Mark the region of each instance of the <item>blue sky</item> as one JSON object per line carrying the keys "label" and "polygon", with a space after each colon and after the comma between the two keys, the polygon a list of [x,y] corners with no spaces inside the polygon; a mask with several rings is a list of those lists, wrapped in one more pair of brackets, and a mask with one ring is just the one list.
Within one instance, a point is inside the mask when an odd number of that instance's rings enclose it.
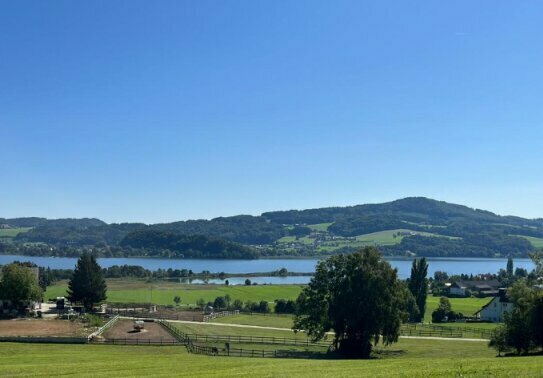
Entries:
{"label": "blue sky", "polygon": [[0,180],[0,217],[30,216],[63,217],[97,217],[111,222],[130,221],[157,222],[279,210],[379,202],[410,196],[425,196],[508,214],[543,218],[543,103],[542,1],[475,1],[373,1],[128,1],[63,2],[0,1],[0,146],[2,165]]}

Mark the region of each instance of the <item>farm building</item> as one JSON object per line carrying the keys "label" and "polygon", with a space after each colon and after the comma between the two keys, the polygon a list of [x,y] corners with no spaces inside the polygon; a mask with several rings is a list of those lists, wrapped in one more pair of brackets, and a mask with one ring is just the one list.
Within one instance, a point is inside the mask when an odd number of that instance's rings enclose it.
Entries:
{"label": "farm building", "polygon": [[499,322],[503,321],[504,313],[512,311],[513,307],[513,303],[508,298],[506,289],[501,288],[503,289],[499,289],[498,295],[485,305],[479,311],[475,313],[476,317],[482,321]]}
{"label": "farm building", "polygon": [[467,296],[468,291],[475,295],[482,296],[497,296],[500,283],[496,280],[486,280],[482,281],[478,280],[460,280],[455,282],[449,286],[449,294],[457,296]]}

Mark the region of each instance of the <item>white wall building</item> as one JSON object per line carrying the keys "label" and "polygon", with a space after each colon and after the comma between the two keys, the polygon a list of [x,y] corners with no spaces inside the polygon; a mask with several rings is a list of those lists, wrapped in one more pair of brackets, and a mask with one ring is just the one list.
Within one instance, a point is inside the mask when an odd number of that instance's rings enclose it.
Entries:
{"label": "white wall building", "polygon": [[509,299],[506,294],[506,289],[499,289],[499,294],[495,297],[480,310],[475,314],[477,318],[483,321],[498,322],[502,322],[504,319],[504,314],[507,312],[511,312],[513,308],[513,303]]}

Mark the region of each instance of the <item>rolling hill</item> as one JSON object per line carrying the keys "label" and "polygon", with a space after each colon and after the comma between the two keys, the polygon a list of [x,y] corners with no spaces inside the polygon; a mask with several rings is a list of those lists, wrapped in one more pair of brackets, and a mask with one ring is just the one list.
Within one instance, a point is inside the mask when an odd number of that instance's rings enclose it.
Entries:
{"label": "rolling hill", "polygon": [[[525,258],[532,250],[543,247],[543,219],[528,219],[512,216],[501,216],[491,212],[421,197],[410,197],[386,203],[312,209],[266,212],[259,216],[243,215],[202,220],[192,220],[150,225],[138,223],[109,224],[97,219],[60,219],[30,218],[0,219],[3,230],[0,234],[0,253],[30,253],[38,254],[77,255],[82,249],[93,248],[105,256],[129,256],[144,255],[172,257],[178,256],[248,258],[263,256],[311,256],[350,252],[367,245],[378,245],[384,254],[399,255],[474,257],[512,256]],[[197,235],[210,240],[190,238]]]}

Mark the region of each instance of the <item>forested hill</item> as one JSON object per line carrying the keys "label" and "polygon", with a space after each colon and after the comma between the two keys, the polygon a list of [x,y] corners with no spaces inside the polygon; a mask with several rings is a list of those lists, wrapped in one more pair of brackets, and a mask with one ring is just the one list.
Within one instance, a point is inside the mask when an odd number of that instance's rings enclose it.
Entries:
{"label": "forested hill", "polygon": [[36,250],[43,254],[76,254],[83,248],[96,248],[104,255],[122,256],[129,255],[191,256],[198,257],[251,258],[257,256],[307,256],[349,252],[366,245],[378,245],[384,254],[407,255],[474,257],[507,256],[525,256],[534,249],[543,247],[543,219],[527,219],[511,216],[500,216],[490,212],[420,197],[412,197],[386,203],[312,209],[268,212],[258,216],[243,215],[205,220],[193,220],[151,225],[138,223],[108,224],[97,219],[58,219],[32,218],[0,219],[0,253],[11,253],[24,248],[26,253]]}

